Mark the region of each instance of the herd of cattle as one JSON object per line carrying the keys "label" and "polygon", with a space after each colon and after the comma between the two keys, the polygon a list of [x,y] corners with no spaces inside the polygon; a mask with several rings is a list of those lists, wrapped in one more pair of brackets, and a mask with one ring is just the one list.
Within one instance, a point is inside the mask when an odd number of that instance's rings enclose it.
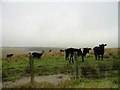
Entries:
{"label": "herd of cattle", "polygon": [[[87,53],[89,53],[89,50],[91,50],[91,48],[83,48],[83,52],[80,47],[79,49],[73,48],[68,48],[64,50],[60,50],[60,52],[65,52],[65,59],[70,61],[69,62],[70,64],[71,60],[74,64],[73,55],[75,51],[79,57],[80,55],[82,58],[82,62],[84,62],[84,59]],[[100,45],[93,48],[95,57],[96,59],[97,61],[97,59],[100,60],[100,56],[103,61],[104,49],[104,47],[108,44],[100,44]],[[31,53],[33,57],[33,58],[37,58],[40,59],[44,52],[43,50],[41,53],[35,52],[31,52]],[[11,57],[14,55],[12,54],[7,54],[7,58]],[[52,50],[49,50],[50,53]],[[30,53],[29,52],[29,54],[30,54]]]}
{"label": "herd of cattle", "polygon": [[[91,48],[83,48],[83,52],[81,49],[82,48],[77,49],[73,48],[67,48],[69,49],[65,49],[65,58],[67,61],[68,59],[70,63],[72,61],[74,63],[73,57],[73,53],[76,52],[77,52],[77,55],[80,56],[80,54],[82,58],[82,62],[84,62],[84,59],[87,53],[89,53],[89,50],[91,50]],[[104,47],[108,44],[101,44],[98,46],[93,48],[95,57],[96,59],[97,61],[97,59],[100,60],[100,56],[103,61],[104,49]],[[69,59],[69,57],[70,57],[70,58]]]}

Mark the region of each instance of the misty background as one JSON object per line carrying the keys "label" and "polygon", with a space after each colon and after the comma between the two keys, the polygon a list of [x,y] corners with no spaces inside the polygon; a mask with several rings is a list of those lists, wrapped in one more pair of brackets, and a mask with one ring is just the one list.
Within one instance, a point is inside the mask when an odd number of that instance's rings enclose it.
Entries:
{"label": "misty background", "polygon": [[3,2],[2,5],[2,46],[5,47],[79,47],[93,47],[102,43],[107,43],[107,47],[112,47],[110,48],[118,47],[118,3],[116,2]]}

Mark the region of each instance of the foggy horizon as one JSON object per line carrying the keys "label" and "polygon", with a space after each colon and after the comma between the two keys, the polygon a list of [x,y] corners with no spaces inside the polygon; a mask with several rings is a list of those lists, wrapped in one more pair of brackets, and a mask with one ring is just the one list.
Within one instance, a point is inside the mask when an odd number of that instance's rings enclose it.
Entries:
{"label": "foggy horizon", "polygon": [[91,47],[97,46],[100,44],[105,43],[107,44],[106,48],[118,48],[118,3],[116,2],[31,2],[33,3],[27,2],[3,2],[2,5],[2,46],[5,47],[64,47],[62,48],[71,47],[78,47],[76,48]]}

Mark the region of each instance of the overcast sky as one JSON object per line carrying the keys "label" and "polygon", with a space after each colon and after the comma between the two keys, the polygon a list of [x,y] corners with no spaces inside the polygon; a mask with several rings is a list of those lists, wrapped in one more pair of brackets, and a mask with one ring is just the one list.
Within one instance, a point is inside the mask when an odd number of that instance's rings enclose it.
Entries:
{"label": "overcast sky", "polygon": [[22,47],[27,46],[48,47],[93,47],[97,45],[99,45],[99,43],[106,43],[109,45],[106,47],[117,47],[118,45],[118,3],[116,2],[3,2],[2,5],[2,45],[5,46],[17,46]]}

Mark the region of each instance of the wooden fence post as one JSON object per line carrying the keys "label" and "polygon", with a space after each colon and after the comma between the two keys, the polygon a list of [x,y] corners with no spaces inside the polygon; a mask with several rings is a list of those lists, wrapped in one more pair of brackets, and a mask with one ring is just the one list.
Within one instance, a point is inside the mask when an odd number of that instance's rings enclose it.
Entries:
{"label": "wooden fence post", "polygon": [[75,66],[75,79],[79,78],[78,77],[78,59],[77,52],[74,52],[74,56]]}
{"label": "wooden fence post", "polygon": [[29,58],[30,70],[30,74],[31,82],[30,80],[32,86],[34,83],[34,66],[33,57],[31,53],[29,53]]}

